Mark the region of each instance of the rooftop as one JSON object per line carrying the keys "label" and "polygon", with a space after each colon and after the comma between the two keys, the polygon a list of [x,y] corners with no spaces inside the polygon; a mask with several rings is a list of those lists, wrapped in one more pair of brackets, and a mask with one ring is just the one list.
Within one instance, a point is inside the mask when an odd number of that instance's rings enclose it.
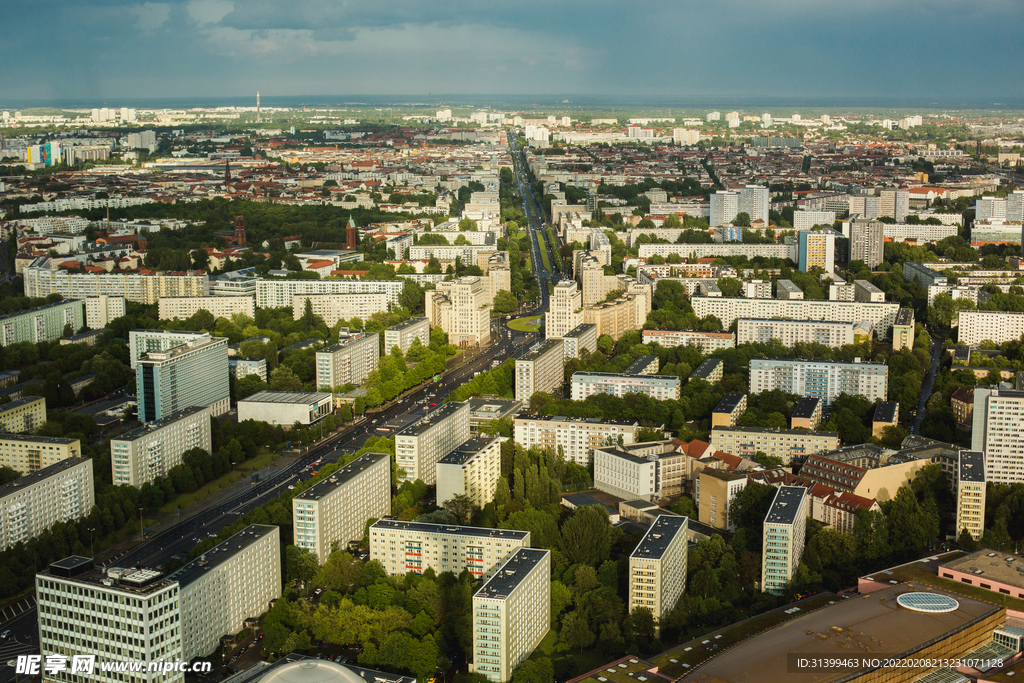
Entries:
{"label": "rooftop", "polygon": [[807,494],[807,490],[801,487],[781,486],[777,492],[765,520],[765,524],[774,524],[791,525],[796,521],[801,505]]}
{"label": "rooftop", "polygon": [[728,482],[744,479],[746,479],[746,476],[732,471],[717,469],[709,467],[706,467],[698,472],[699,476],[706,476]]}
{"label": "rooftop", "polygon": [[423,317],[412,317],[393,326],[385,331],[400,331],[427,322],[427,318]]}
{"label": "rooftop", "polygon": [[729,393],[725,395],[714,409],[712,413],[721,413],[732,414],[739,406],[746,396],[746,394],[738,393]]}
{"label": "rooftop", "polygon": [[182,589],[200,578],[209,571],[224,563],[269,534],[275,531],[280,527],[268,525],[252,524],[185,565],[168,576],[168,580],[177,580]]}
{"label": "rooftop", "polygon": [[894,401],[881,401],[876,404],[873,418],[873,422],[896,423],[898,408],[898,403]]}
{"label": "rooftop", "polygon": [[989,549],[983,549],[943,563],[939,568],[940,577],[944,568],[970,574],[1000,582],[1019,589],[1024,589],[1024,560],[1021,556],[999,552]]}
{"label": "rooftop", "polygon": [[69,445],[81,442],[79,439],[74,439],[58,437],[37,436],[29,434],[0,434],[0,441],[18,441],[28,443],[35,443],[59,445]]}
{"label": "rooftop", "polygon": [[522,409],[522,401],[508,400],[496,398],[487,398],[475,397],[467,400],[470,406],[470,416],[471,422],[490,421],[488,420],[497,419],[509,416],[517,412]]}
{"label": "rooftop", "polygon": [[708,358],[701,362],[701,364],[691,373],[690,378],[707,379],[723,362],[721,358]]}
{"label": "rooftop", "polygon": [[592,323],[583,323],[578,325],[563,336],[574,338],[580,337],[589,332],[590,328],[596,329],[596,325]]}
{"label": "rooftop", "polygon": [[227,344],[227,338],[223,337],[211,337],[207,335],[177,345],[165,350],[157,351],[156,350],[150,351],[139,358],[139,362],[161,362],[170,360],[176,357],[192,351],[214,346],[223,345],[226,350]]}
{"label": "rooftop", "polygon": [[471,438],[438,460],[439,464],[451,464],[462,465],[480,452],[485,448],[499,439],[498,435],[482,434],[471,437]]}
{"label": "rooftop", "polygon": [[626,374],[634,375],[642,373],[646,368],[652,364],[655,364],[656,368],[658,367],[659,359],[657,355],[643,355],[627,367],[624,372]]}
{"label": "rooftop", "polygon": [[631,555],[631,557],[642,559],[660,559],[679,532],[686,534],[688,523],[688,517],[669,515],[659,515],[652,524]]}
{"label": "rooftop", "polygon": [[544,355],[557,349],[560,351],[563,345],[561,339],[548,339],[541,342],[517,360],[524,361],[534,361],[540,358]]}
{"label": "rooftop", "polygon": [[979,451],[960,451],[958,477],[959,481],[980,483],[984,484],[986,481],[984,457],[984,453]]}
{"label": "rooftop", "polygon": [[31,404],[38,402],[42,402],[46,399],[42,397],[31,396],[13,400],[6,404],[0,405],[0,414]]}
{"label": "rooftop", "polygon": [[796,403],[791,417],[798,419],[811,419],[818,408],[821,402],[818,397],[805,397],[799,399]]}
{"label": "rooftop", "polygon": [[[296,683],[326,683],[332,681],[343,681],[346,677],[340,671],[346,670],[357,675],[367,683],[416,683],[416,678],[393,673],[367,669],[347,664],[339,664],[297,653],[290,653],[271,664],[261,662],[224,680],[224,683],[258,683],[272,676],[277,679],[275,674],[289,664],[298,665],[298,670],[285,671],[282,679]],[[302,663],[307,664],[307,668],[302,668]]]}
{"label": "rooftop", "polygon": [[484,585],[473,597],[488,599],[506,599],[540,562],[550,555],[550,551],[530,548],[519,548]]}
{"label": "rooftop", "polygon": [[91,585],[96,588],[144,596],[159,592],[171,586],[173,582],[159,571],[145,568],[96,567],[92,558],[73,555],[50,564],[40,575],[71,580],[79,583]]}
{"label": "rooftop", "polygon": [[596,418],[557,416],[551,416],[527,414],[517,415],[516,420],[555,422],[577,423],[582,424],[603,424],[625,426],[633,426],[638,423],[625,420],[615,420]]}
{"label": "rooftop", "polygon": [[749,362],[752,364],[756,361],[760,361],[770,363],[802,363],[813,364],[836,365],[869,366],[888,368],[885,363],[857,359],[853,361],[832,360],[818,359],[783,358],[752,357]]}
{"label": "rooftop", "polygon": [[678,383],[680,378],[674,375],[669,376],[657,375],[633,375],[625,373],[593,372],[578,371],[573,374],[572,378],[574,381],[576,377],[602,377],[626,379],[633,379],[645,381],[654,380],[672,381]]}
{"label": "rooftop", "polygon": [[386,519],[377,521],[369,528],[403,530],[429,534],[441,534],[471,537],[504,539],[523,540],[529,536],[529,531],[501,529],[421,522]]}
{"label": "rooftop", "polygon": [[417,437],[423,434],[434,426],[439,421],[450,417],[456,413],[461,409],[469,405],[464,402],[449,402],[443,404],[427,414],[424,418],[396,433],[396,436],[402,436]]}
{"label": "rooftop", "polygon": [[788,435],[821,437],[825,438],[832,437],[838,438],[838,432],[810,431],[803,429],[798,429],[794,430],[788,429],[761,428],[755,427],[741,427],[743,426],[729,427],[722,426],[718,427],[714,427],[712,431],[744,433],[767,433],[784,435]]}
{"label": "rooftop", "polygon": [[369,467],[386,458],[390,460],[391,456],[387,453],[365,453],[343,467],[342,467],[304,491],[295,496],[292,500],[316,501],[359,474]]}
{"label": "rooftop", "polygon": [[331,399],[331,394],[324,392],[314,392],[310,393],[302,392],[268,391],[259,392],[243,400],[244,402],[255,403],[302,404],[308,405],[322,402],[322,401]]}
{"label": "rooftop", "polygon": [[894,324],[898,326],[905,325],[910,325],[914,324],[914,313],[913,309],[907,308],[900,308],[896,316]]}
{"label": "rooftop", "polygon": [[618,446],[606,446],[594,449],[595,455],[599,452],[627,460],[634,463],[641,464],[653,463],[656,460],[646,457],[637,455]]}
{"label": "rooftop", "polygon": [[112,441],[123,442],[136,440],[146,436],[157,430],[168,426],[199,412],[209,410],[207,406],[193,406],[188,408],[172,413],[158,420],[146,424],[138,428],[112,438]]}
{"label": "rooftop", "polygon": [[65,307],[71,304],[77,304],[82,307],[83,302],[79,300],[63,300],[61,301],[32,308],[21,310],[3,315],[0,315],[0,321],[7,319],[14,319],[23,316],[32,314],[49,309]]}
{"label": "rooftop", "polygon": [[45,468],[26,474],[11,482],[0,487],[0,499],[29,487],[52,476],[86,463],[90,458],[73,457],[67,458]]}

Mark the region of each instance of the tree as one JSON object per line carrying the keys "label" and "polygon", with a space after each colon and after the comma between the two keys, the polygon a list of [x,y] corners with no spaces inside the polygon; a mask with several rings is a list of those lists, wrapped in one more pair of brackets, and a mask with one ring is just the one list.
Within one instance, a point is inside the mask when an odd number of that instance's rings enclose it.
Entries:
{"label": "tree", "polygon": [[607,558],[611,547],[611,528],[609,524],[607,511],[597,506],[585,506],[576,509],[572,516],[563,523],[560,534],[560,548],[568,560],[574,564],[588,564],[596,567]]}
{"label": "tree", "polygon": [[739,227],[751,227],[751,220],[749,214],[746,212],[740,212],[735,217],[732,222],[733,225]]}
{"label": "tree", "polygon": [[498,290],[495,294],[493,305],[493,310],[497,313],[510,313],[515,311],[518,307],[518,302],[513,294],[507,290]]}
{"label": "tree", "polygon": [[603,334],[598,337],[597,346],[600,351],[606,355],[611,353],[614,347],[615,343],[614,339],[610,336],[606,334]]}
{"label": "tree", "polygon": [[467,217],[459,220],[458,226],[460,231],[477,231],[477,222]]}
{"label": "tree", "polygon": [[586,616],[582,614],[580,610],[575,610],[567,615],[563,621],[560,637],[561,642],[571,649],[578,649],[582,655],[583,650],[591,646],[595,639],[595,635],[590,629],[588,625]]}
{"label": "tree", "polygon": [[457,494],[442,503],[443,508],[457,517],[461,525],[468,525],[471,520],[473,513],[475,507],[471,498],[465,494]]}
{"label": "tree", "polygon": [[302,382],[287,365],[282,365],[271,372],[269,386],[272,391],[285,391],[298,392],[302,390]]}

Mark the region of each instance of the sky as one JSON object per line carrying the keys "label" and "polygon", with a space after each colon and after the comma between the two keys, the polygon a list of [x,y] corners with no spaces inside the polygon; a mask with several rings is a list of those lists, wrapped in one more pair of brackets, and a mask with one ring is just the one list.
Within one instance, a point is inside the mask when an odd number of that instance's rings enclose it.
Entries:
{"label": "sky", "polygon": [[276,96],[376,95],[521,94],[685,99],[721,96],[935,101],[950,106],[963,102],[1024,102],[1023,0],[633,0],[239,0],[171,0],[163,3],[126,0],[0,0],[3,17],[0,44],[0,108],[7,102],[88,101],[247,96],[259,90],[267,104]]}

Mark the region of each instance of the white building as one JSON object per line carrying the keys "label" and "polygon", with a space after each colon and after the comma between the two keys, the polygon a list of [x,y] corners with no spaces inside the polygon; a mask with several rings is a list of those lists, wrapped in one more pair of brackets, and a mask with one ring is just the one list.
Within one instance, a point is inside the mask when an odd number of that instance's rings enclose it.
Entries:
{"label": "white building", "polygon": [[369,541],[370,559],[379,561],[389,575],[403,576],[409,572],[423,573],[428,567],[436,573],[451,572],[457,576],[466,569],[477,579],[488,577],[517,550],[530,546],[530,531],[524,531],[405,521],[388,519],[376,521],[370,528]]}
{"label": "white building", "polygon": [[834,211],[818,211],[800,210],[794,212],[793,221],[793,228],[798,231],[810,230],[817,225],[824,225],[830,227],[835,223],[836,215]]}
{"label": "white building", "polygon": [[584,350],[590,353],[596,352],[597,346],[597,326],[592,323],[582,323],[568,332],[561,338],[563,346],[564,360],[567,361],[571,358],[580,358]]}
{"label": "white building", "polygon": [[231,319],[233,315],[240,313],[252,319],[255,319],[255,299],[250,296],[206,296],[202,297],[162,297],[159,301],[159,319],[164,320],[171,320],[175,319],[186,320],[200,310],[205,310],[213,315],[214,319],[221,318]]}
{"label": "white building", "polygon": [[1019,427],[1024,421],[1024,392],[1018,391],[977,387],[974,391],[974,405],[972,423],[972,451],[984,452],[985,475],[988,482],[1011,484],[1024,482],[1024,434]]}
{"label": "white building", "polygon": [[593,449],[594,485],[597,489],[626,500],[640,500],[651,501],[659,497],[660,491],[657,460],[639,456],[616,446],[606,446]]}
{"label": "white building", "polygon": [[863,395],[871,401],[887,400],[888,366],[883,363],[856,360],[852,362],[844,361],[768,358],[751,358],[750,363],[750,392],[756,394],[772,390],[778,390],[803,396],[810,396],[820,398],[826,406],[840,394]]}
{"label": "white building", "polygon": [[582,293],[576,280],[561,280],[556,285],[553,293],[549,300],[549,308],[544,318],[545,326],[545,336],[549,339],[564,337],[567,333],[583,323],[583,316]]}
{"label": "white building", "polygon": [[213,339],[210,333],[199,331],[166,330],[152,329],[134,329],[129,331],[129,344],[130,368],[136,369],[139,360],[151,352],[158,351],[167,351],[181,345],[197,341]]}
{"label": "white building", "polygon": [[613,373],[591,372],[575,372],[571,379],[571,400],[584,400],[587,396],[603,393],[623,397],[631,393],[644,393],[658,400],[678,399],[681,382],[678,376],[644,375],[638,376]]}
{"label": "white building", "polygon": [[545,339],[516,361],[515,388],[515,396],[517,400],[528,401],[535,392],[559,393],[564,379],[564,345],[560,339]]}
{"label": "white building", "polygon": [[404,279],[378,281],[362,280],[314,280],[262,279],[256,281],[256,306],[262,308],[272,308],[292,306],[296,295],[359,294],[371,294],[384,293],[391,305],[399,306],[399,296],[405,283]]}
{"label": "white building", "polygon": [[[23,474],[32,473],[56,464],[66,459],[83,457],[79,439],[74,439],[17,434],[0,433],[0,467],[7,466]],[[33,404],[19,403],[27,400],[19,398],[18,405],[9,412],[20,412]],[[16,423],[18,415],[10,420]]]}
{"label": "white building", "polygon": [[484,346],[490,342],[491,330],[490,314],[492,306],[492,300],[483,277],[470,276],[455,280],[438,283],[437,290],[427,292],[425,296],[425,307],[426,315],[432,327],[441,327],[448,335],[450,343],[457,346]]}
{"label": "white building", "polygon": [[444,456],[437,462],[436,499],[441,506],[456,495],[466,495],[471,499],[475,507],[481,509],[494,499],[495,491],[501,470],[501,442],[499,437],[487,434],[478,434]]}
{"label": "white building", "polygon": [[431,411],[422,419],[396,433],[395,437],[396,459],[397,466],[403,470],[399,477],[400,481],[414,481],[418,478],[428,485],[436,485],[437,464],[440,459],[465,442],[470,438],[470,409],[468,403],[448,402]]}
{"label": "white building", "polygon": [[602,420],[594,418],[577,418],[557,416],[522,415],[516,417],[514,423],[514,441],[527,449],[535,447],[549,448],[554,452],[561,451],[567,461],[572,461],[589,468],[593,460],[594,450],[609,443],[618,443],[621,436],[623,445],[629,445],[635,442],[638,423],[618,420]]}
{"label": "white building", "polygon": [[643,329],[643,344],[655,343],[665,348],[680,346],[691,345],[699,347],[704,353],[709,354],[720,349],[735,348],[736,340],[734,333],[720,332],[705,332],[689,330],[677,330]]}
{"label": "white building", "polygon": [[986,476],[985,453],[978,451],[960,450],[958,456],[956,486],[957,499],[956,516],[956,532],[957,538],[965,529],[976,540],[980,540],[985,530],[985,511],[987,480]]}
{"label": "white building", "polygon": [[351,332],[343,327],[338,343],[316,352],[316,368],[317,388],[322,391],[331,391],[336,387],[341,387],[347,384],[361,385],[366,382],[370,373],[379,368],[379,333]]}
{"label": "white building", "polygon": [[238,422],[250,419],[289,427],[297,423],[303,426],[310,426],[333,412],[332,397],[330,393],[316,392],[312,393],[276,391],[262,391],[237,402]]}
{"label": "white building", "polygon": [[989,340],[998,344],[1019,339],[1024,333],[1024,313],[989,311],[975,311],[965,310],[959,312],[958,341],[962,344],[976,346],[983,341]]}
{"label": "white building", "polygon": [[485,676],[494,683],[503,683],[511,679],[514,671],[537,647],[550,629],[550,589],[551,551],[522,547],[515,552],[473,597],[473,662],[470,670]]}
{"label": "white building", "polygon": [[104,294],[123,297],[130,301],[148,304],[157,303],[162,296],[207,296],[209,292],[209,278],[207,274],[190,273],[72,273],[66,270],[53,270],[48,259],[44,263],[27,267],[23,271],[25,295],[31,297],[45,297],[53,293],[60,293],[66,299],[86,299]]}
{"label": "white building", "polygon": [[89,297],[85,299],[85,312],[86,326],[94,330],[104,329],[111,321],[124,316],[126,312],[126,297],[103,294],[95,297]]}
{"label": "white building", "polygon": [[740,297],[715,297],[693,296],[690,301],[698,318],[715,315],[727,329],[738,318],[786,318],[800,320],[823,320],[853,322],[867,321],[872,323],[877,337],[882,338],[889,335],[900,307],[898,303],[890,302],[825,301],[819,300],[748,299]]}
{"label": "white building", "polygon": [[0,487],[0,551],[9,548],[20,542],[27,542],[58,522],[70,522],[89,514],[95,503],[92,459],[75,457],[62,460],[52,465],[24,475],[12,482]]}
{"label": "white building", "polygon": [[367,520],[381,518],[391,514],[391,456],[386,453],[365,453],[291,499],[295,533],[295,545],[299,548],[314,553],[322,565],[331,553],[335,549],[343,549],[348,542],[363,540]]}
{"label": "white building", "polygon": [[713,427],[711,435],[711,445],[714,450],[752,459],[759,452],[763,452],[770,456],[779,457],[788,465],[794,462],[802,462],[807,456],[836,450],[839,446],[838,432],[821,432],[802,429],[775,429],[748,427],[723,427]]}
{"label": "white building", "polygon": [[384,346],[385,353],[389,353],[397,345],[403,354],[407,353],[417,338],[424,347],[430,346],[430,325],[426,317],[412,317],[391,328],[385,329]]}
{"label": "white building", "polygon": [[307,300],[310,304],[314,316],[320,316],[328,327],[333,327],[340,320],[348,321],[354,318],[359,318],[364,321],[368,321],[373,314],[380,312],[387,312],[389,308],[388,296],[384,291],[374,293],[330,294],[297,294],[293,297],[292,306],[294,319],[298,320],[304,315]]}
{"label": "white building", "polygon": [[182,463],[184,453],[194,448],[200,448],[212,454],[211,418],[212,412],[210,407],[194,406],[174,413],[136,429],[112,438],[110,442],[111,454],[112,483],[116,486],[122,484],[139,487],[159,477],[165,477],[170,469]]}
{"label": "white building", "polygon": [[638,608],[645,608],[651,611],[656,625],[674,609],[685,589],[688,565],[688,517],[662,514],[657,517],[629,557],[629,613]]}
{"label": "white building", "polygon": [[803,555],[805,539],[806,522],[809,506],[807,490],[801,487],[783,486],[777,491],[764,522],[763,531],[762,576],[762,591],[780,595],[784,595]]}
{"label": "white building", "polygon": [[811,321],[776,319],[744,319],[738,319],[736,338],[738,344],[749,343],[765,343],[778,338],[786,347],[791,347],[796,343],[817,343],[834,348],[855,343],[855,334],[858,324],[850,322]]}

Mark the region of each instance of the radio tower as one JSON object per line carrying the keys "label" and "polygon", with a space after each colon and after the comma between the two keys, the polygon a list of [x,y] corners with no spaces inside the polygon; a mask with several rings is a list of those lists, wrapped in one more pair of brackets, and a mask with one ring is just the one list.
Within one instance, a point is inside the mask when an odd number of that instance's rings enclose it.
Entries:
{"label": "radio tower", "polygon": [[256,122],[261,124],[261,116],[260,99],[260,95],[258,90],[257,92],[256,100],[257,108],[257,115]]}

